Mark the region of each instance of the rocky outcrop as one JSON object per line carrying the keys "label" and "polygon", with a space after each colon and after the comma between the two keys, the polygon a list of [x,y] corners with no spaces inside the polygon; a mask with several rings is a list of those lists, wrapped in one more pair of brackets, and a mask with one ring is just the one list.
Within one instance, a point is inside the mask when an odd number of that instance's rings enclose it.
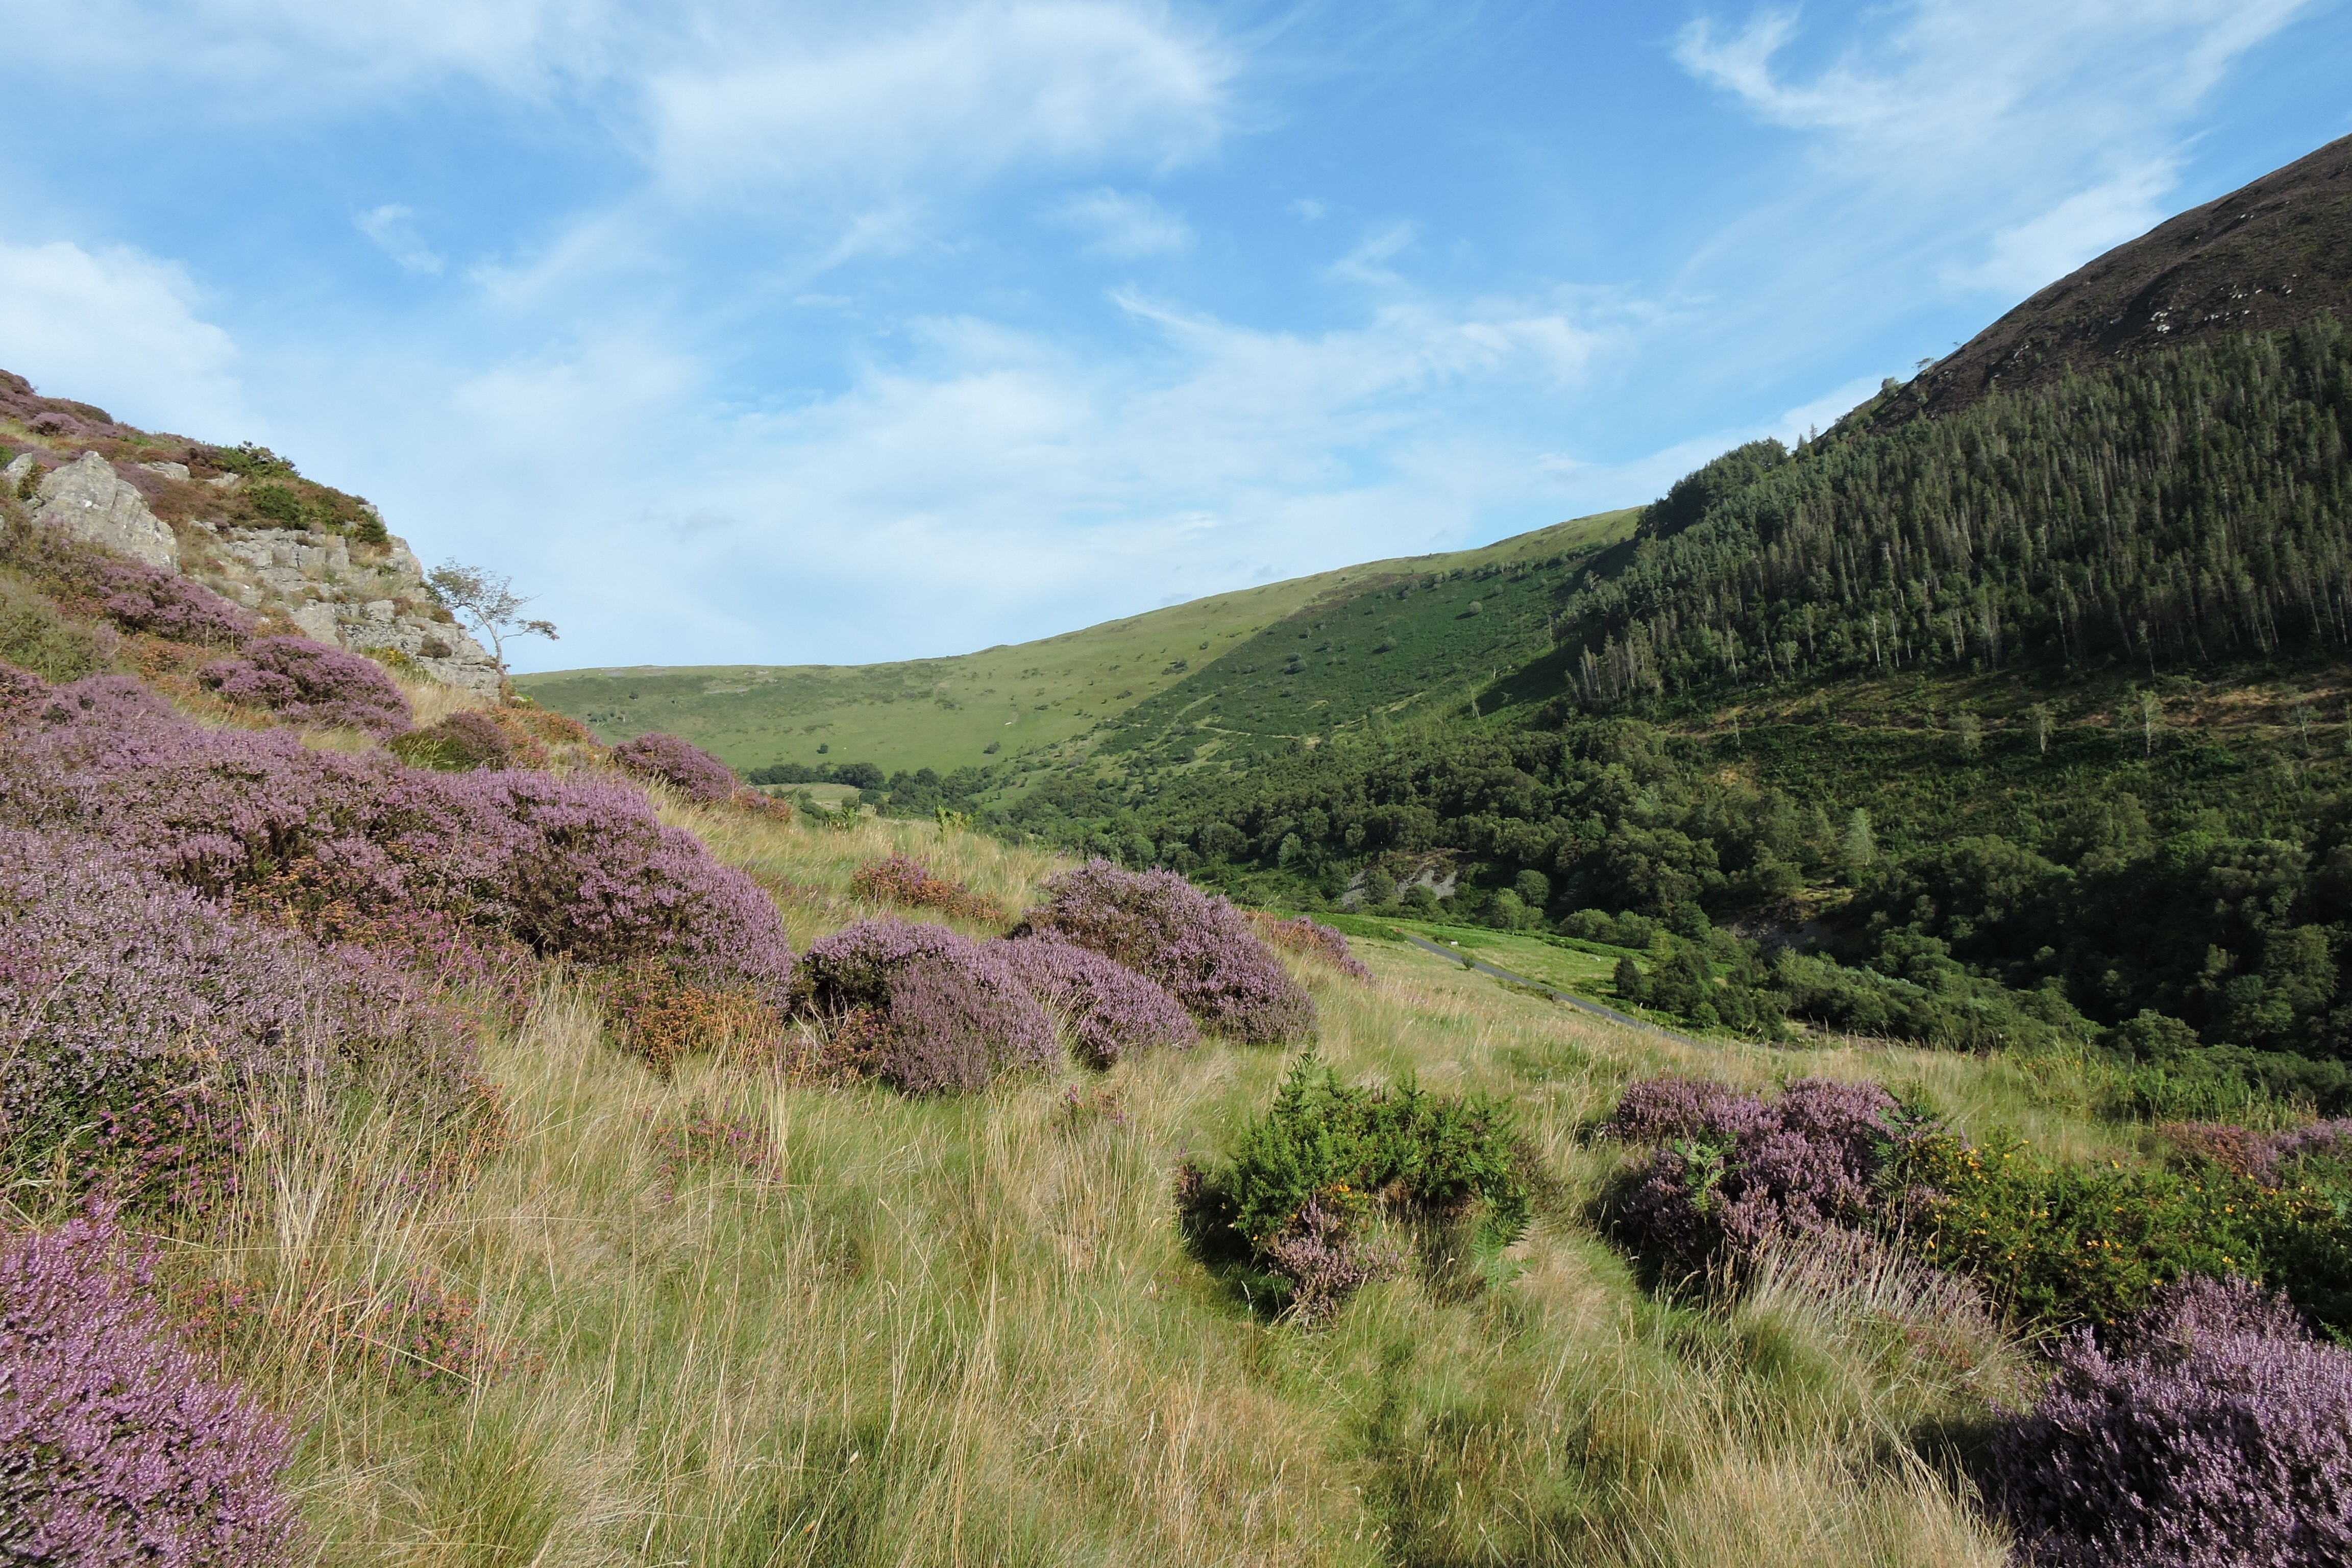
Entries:
{"label": "rocky outcrop", "polygon": [[[65,462],[27,451],[5,468],[7,495],[14,497],[28,477],[36,477],[28,506],[32,521],[163,569],[180,572],[251,610],[278,616],[317,641],[368,653],[396,653],[425,673],[448,685],[495,696],[501,687],[500,670],[492,657],[454,623],[426,587],[423,567],[403,540],[389,535],[382,545],[356,544],[345,534],[322,531],[245,527],[199,517],[174,529],[155,517],[133,479],[184,485],[191,476],[186,464],[155,461],[117,466],[94,450]],[[225,493],[237,489],[236,476],[224,474],[205,482]]]}
{"label": "rocky outcrop", "polygon": [[[110,463],[95,452],[85,452],[76,460],[50,469],[43,476],[32,499],[33,521],[153,566],[176,570],[182,550],[173,531],[153,515],[139,489],[120,476]],[[9,467],[12,473],[31,460],[22,456]]]}
{"label": "rocky outcrop", "polygon": [[473,638],[446,618],[425,586],[423,566],[403,541],[393,536],[384,546],[355,552],[345,536],[294,530],[236,528],[199,522],[207,539],[190,574],[249,608],[276,610],[316,640],[370,653],[394,651],[446,684],[495,696],[501,683],[498,664]]}

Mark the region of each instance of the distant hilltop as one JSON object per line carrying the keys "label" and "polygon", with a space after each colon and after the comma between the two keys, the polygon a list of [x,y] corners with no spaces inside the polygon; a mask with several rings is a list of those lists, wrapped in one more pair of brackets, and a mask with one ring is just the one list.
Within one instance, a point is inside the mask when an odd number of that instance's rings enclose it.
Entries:
{"label": "distant hilltop", "polygon": [[1892,396],[1870,406],[1865,422],[1876,429],[1924,414],[1941,416],[1967,408],[1995,389],[2023,390],[2157,351],[2232,335],[2288,328],[2330,312],[2352,320],[2352,136],[2338,140],[2227,195],[2183,213],[2045,287]]}

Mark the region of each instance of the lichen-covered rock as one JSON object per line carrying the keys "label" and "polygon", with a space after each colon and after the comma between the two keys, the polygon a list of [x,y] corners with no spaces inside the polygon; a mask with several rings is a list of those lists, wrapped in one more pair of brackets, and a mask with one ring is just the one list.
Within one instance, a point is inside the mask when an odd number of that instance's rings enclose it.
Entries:
{"label": "lichen-covered rock", "polygon": [[181,546],[171,530],[152,514],[138,489],[117,474],[112,465],[95,452],[85,452],[79,459],[50,470],[41,480],[34,499],[33,521],[58,528],[74,536],[156,567],[177,568]]}

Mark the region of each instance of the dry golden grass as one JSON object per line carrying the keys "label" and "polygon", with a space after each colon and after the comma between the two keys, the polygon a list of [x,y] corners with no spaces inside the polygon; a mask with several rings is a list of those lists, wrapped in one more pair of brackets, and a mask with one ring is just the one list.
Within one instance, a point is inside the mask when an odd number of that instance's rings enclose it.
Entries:
{"label": "dry golden grass", "polygon": [[[1583,1215],[1617,1158],[1582,1137],[1629,1077],[1670,1068],[1760,1084],[1795,1069],[1933,1071],[1929,1060],[1695,1050],[1570,1013],[1400,944],[1376,943],[1369,986],[1301,963],[1322,1015],[1321,1054],[1351,1079],[1414,1071],[1431,1087],[1507,1093],[1568,1187],[1511,1257],[1517,1278],[1486,1289],[1433,1269],[1369,1288],[1323,1331],[1268,1321],[1187,1256],[1171,1225],[1171,1171],[1183,1152],[1216,1152],[1273,1091],[1285,1054],[1223,1044],[1008,1083],[971,1100],[910,1102],[877,1087],[798,1087],[688,1060],[667,1081],[614,1047],[583,990],[556,977],[514,1037],[493,1039],[485,1066],[504,1094],[513,1135],[467,1185],[427,1192],[383,1125],[357,1111],[257,1158],[230,1239],[179,1255],[176,1272],[244,1284],[261,1304],[228,1353],[306,1428],[298,1473],[320,1563],[415,1564],[753,1564],[1994,1563],[2003,1547],[1916,1434],[1979,1410],[2011,1352],[1908,1278],[1775,1279],[1735,1303],[1669,1306],[1644,1296]],[[898,849],[1019,910],[1056,860],[929,825],[868,821],[840,830],[663,805],[729,858],[782,888],[797,942],[865,911],[846,896],[856,866]],[[405,1282],[422,1277],[474,1300],[495,1354],[457,1376],[399,1374],[352,1349],[397,1332]],[[713,1111],[751,1129],[759,1167],[672,1159],[668,1131]],[[1913,1347],[1922,1321],[1969,1346],[1981,1377]]]}

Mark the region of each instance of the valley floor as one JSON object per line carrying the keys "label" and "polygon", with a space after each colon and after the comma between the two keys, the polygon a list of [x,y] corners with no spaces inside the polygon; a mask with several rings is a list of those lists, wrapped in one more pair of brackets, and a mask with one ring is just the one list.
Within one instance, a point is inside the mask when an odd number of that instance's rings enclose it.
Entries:
{"label": "valley floor", "polygon": [[[1415,1073],[1427,1087],[1507,1095],[1559,1184],[1498,1278],[1480,1278],[1427,1235],[1408,1277],[1367,1288],[1323,1330],[1269,1320],[1189,1257],[1172,1223],[1171,1171],[1183,1153],[1214,1153],[1272,1095],[1288,1054],[1217,1042],[956,1100],[908,1101],[882,1088],[812,1088],[689,1060],[668,1081],[611,1047],[581,991],[551,982],[488,1058],[511,1129],[472,1181],[419,1192],[371,1127],[264,1156],[232,1239],[176,1256],[173,1272],[238,1287],[273,1327],[228,1353],[305,1426],[297,1477],[324,1562],[425,1564],[1998,1563],[2005,1542],[1973,1508],[1954,1457],[1993,1398],[2023,1387],[2027,1358],[1997,1337],[1970,1337],[1885,1279],[1750,1290],[1735,1305],[1663,1305],[1589,1226],[1587,1206],[1622,1155],[1584,1137],[1629,1078],[1675,1067],[1754,1086],[1808,1074],[1873,1077],[1923,1095],[1965,1127],[2011,1126],[2057,1153],[2132,1155],[2092,1124],[2065,1070],[1858,1046],[1793,1053],[1733,1045],[1700,1052],[1585,1018],[1396,942],[1358,941],[1371,984],[1300,963],[1322,1014],[1320,1053],[1350,1080]],[[925,825],[868,820],[842,830],[675,809],[669,814],[782,893],[798,945],[864,911],[846,892],[856,866],[899,847],[1015,908],[1055,860]],[[377,1321],[427,1336],[422,1373],[322,1363],[310,1348]]]}

